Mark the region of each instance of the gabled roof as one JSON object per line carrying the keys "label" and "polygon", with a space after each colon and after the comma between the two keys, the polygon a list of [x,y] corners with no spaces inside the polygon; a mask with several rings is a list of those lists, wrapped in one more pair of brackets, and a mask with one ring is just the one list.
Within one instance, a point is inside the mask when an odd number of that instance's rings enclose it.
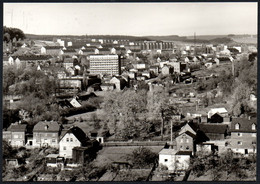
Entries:
{"label": "gabled roof", "polygon": [[177,137],[182,136],[180,135],[186,134],[194,139],[196,136],[197,135],[195,135],[189,131],[185,131],[187,132],[184,132],[178,135]]}
{"label": "gabled roof", "polygon": [[228,126],[227,125],[219,124],[199,124],[199,129],[205,133],[212,133],[221,134],[225,134],[227,130]]}
{"label": "gabled roof", "polygon": [[11,124],[9,128],[6,130],[13,132],[25,132],[27,127],[27,124]]}
{"label": "gabled roof", "polygon": [[89,139],[86,135],[83,130],[76,126],[74,126],[72,127],[63,134],[60,139],[61,140],[66,134],[71,133],[79,140],[77,141],[80,141],[82,145],[83,146],[87,144],[87,142]]}
{"label": "gabled roof", "polygon": [[55,121],[42,121],[38,122],[35,126],[34,125],[33,132],[59,132],[60,128],[60,125]]}
{"label": "gabled roof", "polygon": [[[256,130],[252,130],[252,124],[258,125],[257,124],[257,118],[255,117],[253,118],[232,118],[231,126],[230,131],[233,132],[241,132],[256,133],[257,129],[256,127]],[[239,130],[235,129],[235,126],[238,122],[240,126],[239,125]]]}

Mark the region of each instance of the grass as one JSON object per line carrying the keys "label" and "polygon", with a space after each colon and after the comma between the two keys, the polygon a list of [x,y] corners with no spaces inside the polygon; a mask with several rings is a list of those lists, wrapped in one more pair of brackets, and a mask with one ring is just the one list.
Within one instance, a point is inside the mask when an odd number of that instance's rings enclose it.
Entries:
{"label": "grass", "polygon": [[[94,162],[95,165],[98,166],[109,164],[115,161],[125,161],[126,159],[126,155],[131,153],[139,146],[121,146],[119,147],[105,147],[101,150],[100,150],[96,159]],[[147,148],[151,149],[152,152],[159,153],[159,151],[164,147],[162,146],[147,146]]]}

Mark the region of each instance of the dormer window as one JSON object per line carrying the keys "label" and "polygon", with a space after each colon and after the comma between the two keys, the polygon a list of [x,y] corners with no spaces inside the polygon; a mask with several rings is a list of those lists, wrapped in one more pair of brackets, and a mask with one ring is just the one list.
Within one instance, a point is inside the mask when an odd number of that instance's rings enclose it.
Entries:
{"label": "dormer window", "polygon": [[254,124],[252,124],[252,130],[256,130],[256,125]]}
{"label": "dormer window", "polygon": [[238,122],[236,125],[235,123],[235,129],[238,130],[239,130],[240,126]]}

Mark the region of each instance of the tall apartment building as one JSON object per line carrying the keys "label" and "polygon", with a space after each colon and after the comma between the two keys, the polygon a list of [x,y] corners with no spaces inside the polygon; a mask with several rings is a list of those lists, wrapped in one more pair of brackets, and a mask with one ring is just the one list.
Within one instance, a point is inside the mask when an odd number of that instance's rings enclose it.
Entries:
{"label": "tall apartment building", "polygon": [[121,56],[119,55],[90,55],[89,58],[90,62],[90,66],[89,68],[90,74],[103,74],[120,75],[121,73]]}

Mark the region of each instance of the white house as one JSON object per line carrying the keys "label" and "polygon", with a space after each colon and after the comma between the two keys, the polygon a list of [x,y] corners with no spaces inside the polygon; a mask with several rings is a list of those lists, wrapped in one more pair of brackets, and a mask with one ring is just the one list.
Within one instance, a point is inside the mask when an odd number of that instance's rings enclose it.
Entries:
{"label": "white house", "polygon": [[95,54],[99,54],[99,49],[95,49],[94,52]]}
{"label": "white house", "polygon": [[116,49],[114,48],[111,49],[111,54],[116,54]]}
{"label": "white house", "polygon": [[159,153],[159,165],[161,166],[165,166],[167,167],[169,171],[180,170],[187,170],[189,166],[190,160],[190,158],[191,152],[185,151],[178,151],[174,149],[162,149]]}
{"label": "white house", "polygon": [[66,158],[72,158],[72,149],[76,147],[85,146],[89,139],[83,131],[83,130],[78,127],[74,126],[76,127],[72,127],[63,134],[60,139],[59,146],[59,156]]}

